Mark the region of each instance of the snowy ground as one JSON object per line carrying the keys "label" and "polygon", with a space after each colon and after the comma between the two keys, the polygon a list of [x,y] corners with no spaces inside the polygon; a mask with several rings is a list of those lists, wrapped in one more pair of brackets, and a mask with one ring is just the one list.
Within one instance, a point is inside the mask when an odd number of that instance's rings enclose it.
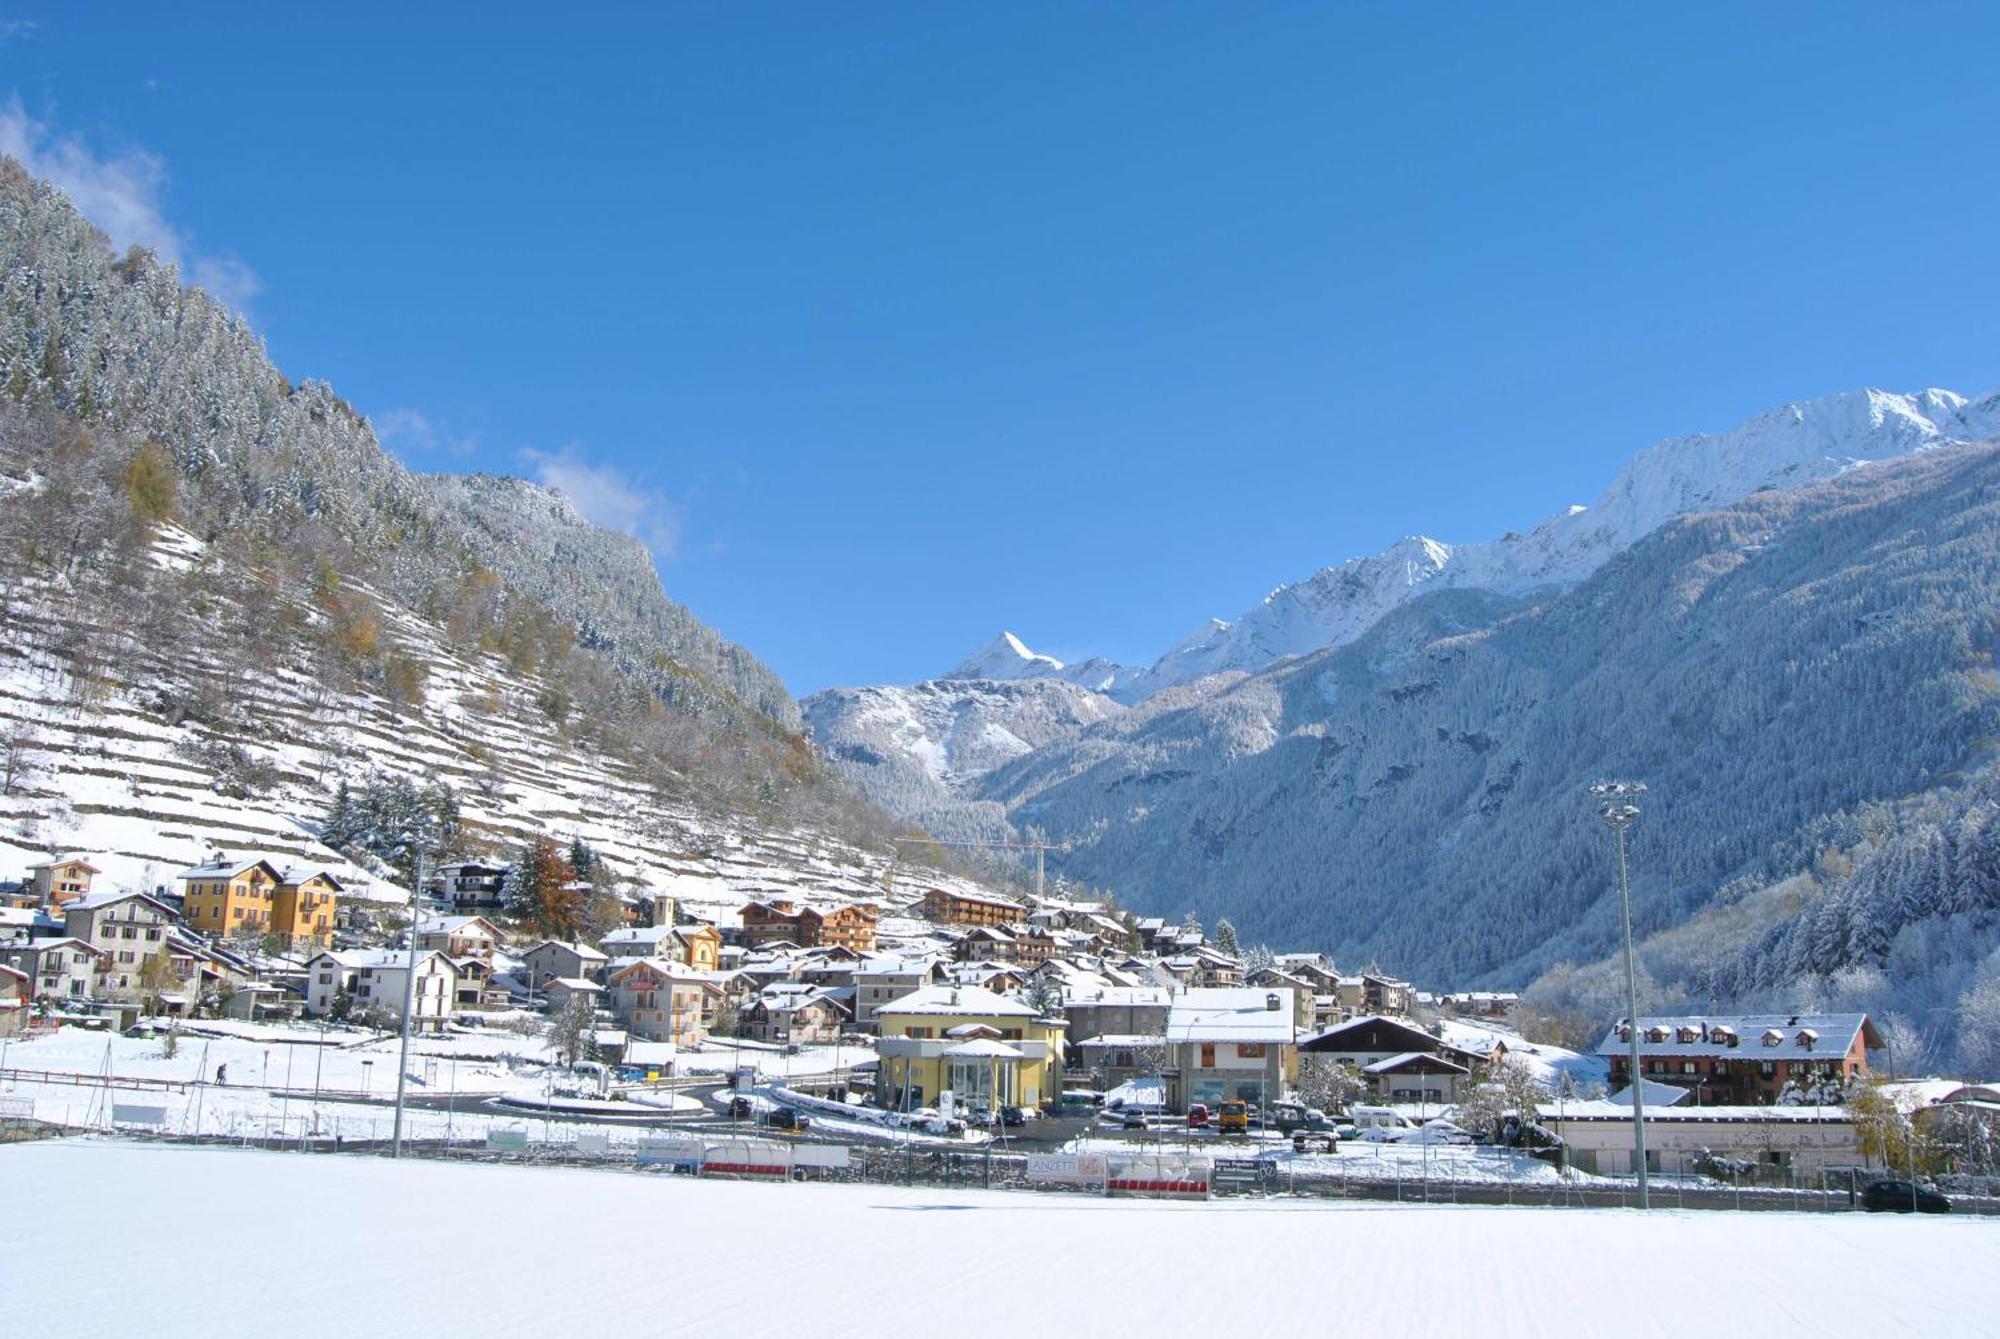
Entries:
{"label": "snowy ground", "polygon": [[[166,1056],[166,1042],[72,1027],[0,1043],[0,1102],[18,1114],[74,1126],[111,1127],[115,1104],[164,1108],[164,1130],[181,1134],[386,1136],[393,1117],[384,1103],[394,1095],[399,1039],[356,1030],[203,1020],[181,1036],[174,1057]],[[575,1080],[554,1068],[545,1041],[493,1028],[412,1039],[405,1130],[412,1138],[479,1137],[492,1128],[519,1129],[534,1114],[489,1107],[485,1099],[502,1096],[538,1103],[550,1095],[550,1079]],[[175,1086],[162,1088],[108,1087],[85,1081],[108,1074],[114,1079],[162,1080]],[[698,1111],[699,1102],[650,1093],[658,1106]],[[633,1115],[647,1114],[645,1108],[620,1102]]]}
{"label": "snowy ground", "polygon": [[[1992,1267],[2000,1230],[1980,1219],[1558,1210],[1285,1201],[1178,1203],[846,1185],[760,1185],[537,1167],[410,1162],[77,1140],[0,1147],[0,1177],[15,1224],[33,1224],[36,1240],[137,1244],[140,1224],[179,1221],[189,1204],[398,1206],[394,1213],[335,1213],[312,1237],[313,1269],[291,1271],[283,1288],[234,1288],[224,1331],[312,1337],[570,1334],[635,1315],[659,1335],[1015,1335],[1041,1324],[994,1298],[1032,1295],[1058,1308],[1064,1333],[1177,1335],[1342,1333],[1540,1338],[1607,1333],[1685,1339],[1690,1295],[1677,1285],[1634,1314],[1627,1274],[1608,1262],[1673,1273],[1687,1261],[1735,1262],[1701,1269],[1700,1309],[1730,1330],[1760,1336],[1993,1335]],[[156,1285],[98,1289],[79,1307],[75,1275],[18,1250],[0,1251],[0,1334],[42,1333],[55,1315],[68,1336],[207,1336],[219,1332],[214,1290]],[[525,1250],[463,1250],[441,1268],[438,1244],[458,1239],[482,1198],[524,1221],[564,1224]],[[780,1222],[789,1243],[781,1269],[743,1244]],[[1817,1286],[1786,1276],[1805,1262]],[[662,1271],[681,1282],[663,1302]]]}
{"label": "snowy ground", "polygon": [[766,1082],[823,1075],[873,1062],[877,1059],[872,1044],[843,1044],[839,1046],[804,1046],[795,1054],[786,1055],[781,1048],[751,1043],[736,1044],[727,1039],[710,1038],[700,1049],[681,1051],[676,1058],[676,1071],[682,1075],[711,1074],[723,1079],[740,1066],[757,1068],[759,1081]]}

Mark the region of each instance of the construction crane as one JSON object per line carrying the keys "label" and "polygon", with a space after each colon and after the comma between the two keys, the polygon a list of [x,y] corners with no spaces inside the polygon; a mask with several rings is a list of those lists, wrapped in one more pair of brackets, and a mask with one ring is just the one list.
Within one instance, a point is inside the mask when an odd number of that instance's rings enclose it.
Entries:
{"label": "construction crane", "polygon": [[1068,850],[1069,843],[1053,844],[1041,841],[955,841],[924,837],[895,839],[897,853],[885,871],[884,882],[884,897],[893,896],[893,880],[902,855],[901,848],[906,845],[917,845],[953,848],[1033,851],[1035,855],[1035,894],[1038,898],[1043,895],[1045,874],[1045,852],[1050,849]]}

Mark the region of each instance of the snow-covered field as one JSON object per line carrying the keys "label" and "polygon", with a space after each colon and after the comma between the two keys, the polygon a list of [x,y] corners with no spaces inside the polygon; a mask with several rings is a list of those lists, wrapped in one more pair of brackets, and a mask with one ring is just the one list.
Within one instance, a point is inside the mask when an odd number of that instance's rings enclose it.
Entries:
{"label": "snow-covered field", "polygon": [[[156,1284],[95,1289],[79,1306],[76,1275],[22,1249],[0,1250],[0,1334],[43,1334],[57,1315],[64,1335],[424,1336],[579,1333],[634,1316],[656,1335],[1020,1335],[1058,1315],[1065,1334],[1476,1334],[1485,1339],[1605,1334],[1684,1338],[1694,1296],[1710,1328],[1759,1335],[1992,1336],[1996,1226],[1976,1219],[1559,1210],[1279,1201],[1179,1203],[844,1185],[753,1185],[611,1172],[268,1153],[77,1140],[0,1147],[9,1220],[41,1242],[89,1240],[114,1249],[143,1243],[142,1225],[181,1221],[189,1203],[227,1203],[282,1214],[310,1204],[340,1207],[310,1234],[312,1268],[288,1271],[283,1288],[235,1287],[221,1319],[213,1289]],[[562,1226],[528,1240],[495,1240],[439,1258],[484,1198],[517,1220]],[[788,1244],[781,1258],[747,1246],[774,1231]],[[1638,1291],[1651,1305],[1632,1310],[1634,1274],[1670,1282]]]}
{"label": "snow-covered field", "polygon": [[[181,1036],[174,1056],[166,1055],[166,1042],[70,1027],[0,1044],[0,1097],[17,1113],[71,1126],[110,1127],[115,1104],[164,1108],[164,1129],[177,1134],[386,1136],[393,1118],[383,1102],[394,1095],[399,1039],[355,1030],[202,1020]],[[479,1137],[492,1128],[518,1128],[534,1114],[486,1107],[486,1099],[503,1096],[538,1104],[550,1093],[550,1081],[571,1078],[555,1069],[545,1041],[494,1028],[412,1039],[407,1093],[415,1106],[406,1111],[405,1130],[414,1138]],[[655,1110],[625,1102],[628,1118],[699,1109],[699,1102],[653,1093]],[[107,1075],[116,1080],[161,1080],[170,1087],[105,1086],[85,1081]]]}

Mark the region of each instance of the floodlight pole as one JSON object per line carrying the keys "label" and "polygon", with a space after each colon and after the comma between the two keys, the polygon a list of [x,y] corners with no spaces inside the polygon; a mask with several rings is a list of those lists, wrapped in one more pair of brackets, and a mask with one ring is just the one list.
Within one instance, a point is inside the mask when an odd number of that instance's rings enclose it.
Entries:
{"label": "floodlight pole", "polygon": [[1624,962],[1628,1000],[1629,1075],[1633,1117],[1634,1163],[1637,1180],[1637,1207],[1642,1210],[1649,1209],[1649,1184],[1645,1145],[1640,1040],[1640,1019],[1637,993],[1627,852],[1627,830],[1640,813],[1633,799],[1647,790],[1643,783],[1601,782],[1590,787],[1591,793],[1602,801],[1601,816],[1615,836],[1624,943]]}
{"label": "floodlight pole", "polygon": [[406,974],[391,1152],[392,1158],[401,1158],[406,1081],[415,994],[418,928],[422,912],[421,901],[427,874],[427,852],[420,850],[417,855],[415,884],[411,896],[411,914],[406,961]]}

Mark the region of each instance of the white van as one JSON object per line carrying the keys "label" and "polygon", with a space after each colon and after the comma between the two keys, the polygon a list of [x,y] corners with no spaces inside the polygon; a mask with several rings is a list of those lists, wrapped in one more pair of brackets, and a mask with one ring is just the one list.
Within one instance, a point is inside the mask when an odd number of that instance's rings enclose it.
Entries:
{"label": "white van", "polygon": [[1371,1106],[1355,1106],[1350,1109],[1350,1122],[1361,1138],[1376,1141],[1401,1139],[1403,1133],[1413,1128],[1412,1123],[1405,1117],[1391,1108]]}

